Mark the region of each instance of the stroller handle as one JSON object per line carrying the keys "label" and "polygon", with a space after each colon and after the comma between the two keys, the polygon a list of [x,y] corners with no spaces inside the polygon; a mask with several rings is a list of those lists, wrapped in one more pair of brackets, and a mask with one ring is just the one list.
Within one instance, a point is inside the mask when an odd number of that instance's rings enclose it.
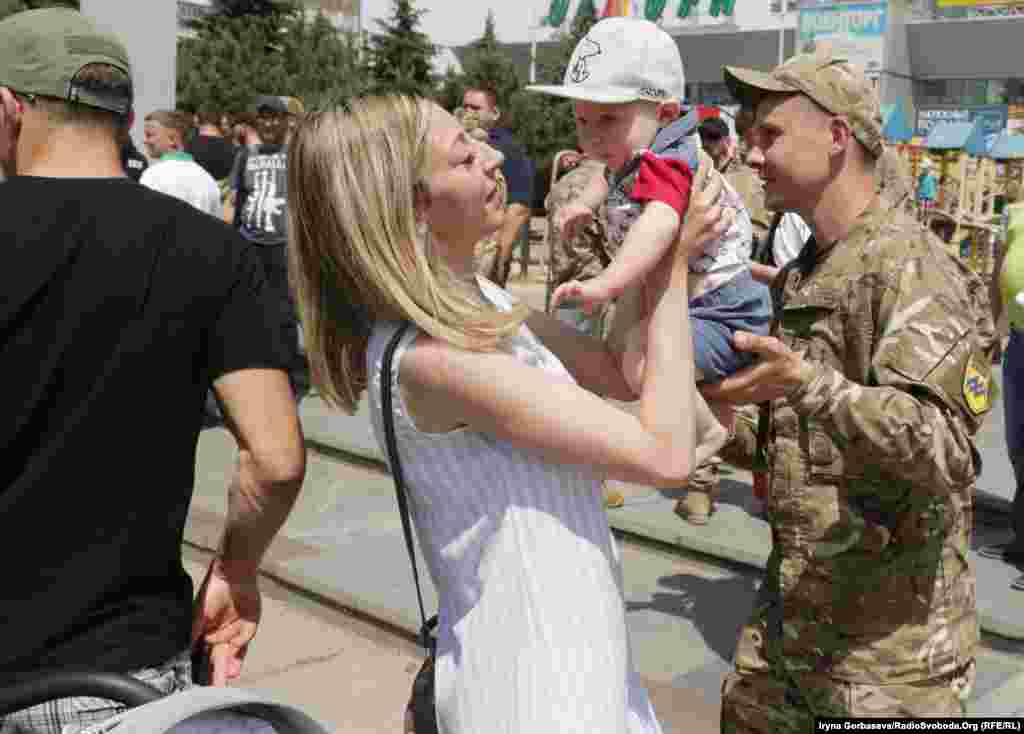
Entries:
{"label": "stroller handle", "polygon": [[0,688],[0,717],[49,701],[69,697],[87,696],[108,699],[133,708],[162,698],[164,694],[154,687],[128,675],[96,672],[59,672],[20,682],[10,687]]}

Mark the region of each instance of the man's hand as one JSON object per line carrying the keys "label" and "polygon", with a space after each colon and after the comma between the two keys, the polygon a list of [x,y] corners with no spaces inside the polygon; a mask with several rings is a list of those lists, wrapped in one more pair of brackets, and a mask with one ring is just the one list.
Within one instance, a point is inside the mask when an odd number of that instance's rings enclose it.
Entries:
{"label": "man's hand", "polygon": [[225,573],[216,558],[211,565],[196,598],[192,635],[193,645],[205,645],[209,651],[209,678],[212,685],[221,686],[239,677],[248,646],[255,635],[261,614],[261,601],[258,585],[258,571]]}
{"label": "man's hand", "polygon": [[800,355],[790,349],[777,338],[757,335],[741,331],[735,333],[733,339],[734,347],[742,351],[754,353],[758,358],[754,364],[732,375],[713,385],[701,388],[701,392],[709,403],[720,402],[734,404],[760,403],[786,396],[810,379],[810,367]]}

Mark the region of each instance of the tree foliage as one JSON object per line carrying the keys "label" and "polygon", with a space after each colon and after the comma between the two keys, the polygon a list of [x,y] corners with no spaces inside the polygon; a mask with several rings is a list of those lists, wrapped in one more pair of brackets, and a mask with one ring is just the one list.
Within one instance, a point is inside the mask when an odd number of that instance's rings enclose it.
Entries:
{"label": "tree foliage", "polygon": [[277,0],[214,0],[212,4],[216,15],[227,17],[240,17],[248,15],[271,17],[291,14],[292,2]]}
{"label": "tree foliage", "polygon": [[76,9],[80,9],[80,4],[79,0],[0,0],[0,20],[10,15],[27,10],[58,6],[71,7]]}
{"label": "tree foliage", "polygon": [[435,96],[435,80],[432,73],[432,58],[436,50],[429,38],[418,29],[422,15],[427,11],[415,8],[413,0],[392,0],[392,13],[389,19],[376,21],[383,32],[371,35],[367,51],[367,58],[370,75],[370,92],[375,93],[399,93],[427,97]]}
{"label": "tree foliage", "polygon": [[257,95],[266,94],[294,96],[302,100],[308,109],[330,101],[338,101],[365,91],[365,76],[359,68],[357,51],[349,37],[339,34],[327,18],[320,14],[309,17],[297,6],[282,8],[279,3],[276,11],[270,13],[216,14],[202,19],[195,24],[196,36],[179,41],[177,85],[178,106],[184,109],[239,112],[248,109]]}
{"label": "tree foliage", "polygon": [[[516,134],[540,168],[547,168],[556,152],[577,147],[573,106],[570,100],[535,93],[525,92],[516,96],[512,112],[516,125]],[[592,9],[590,13],[578,11],[568,31],[561,33],[552,44],[539,47],[537,57],[537,84],[561,84],[573,50],[579,41],[597,20],[596,14]]]}
{"label": "tree foliage", "polygon": [[464,54],[463,67],[463,89],[470,87],[488,89],[495,93],[499,106],[510,110],[514,104],[514,98],[520,94],[523,82],[520,78],[514,63],[500,47],[496,35],[493,11],[489,11],[486,17],[483,35],[472,43]]}

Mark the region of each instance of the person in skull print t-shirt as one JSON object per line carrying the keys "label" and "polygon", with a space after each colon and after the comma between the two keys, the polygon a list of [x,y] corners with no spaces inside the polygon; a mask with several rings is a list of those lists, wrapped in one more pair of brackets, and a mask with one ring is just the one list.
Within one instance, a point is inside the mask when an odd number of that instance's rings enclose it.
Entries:
{"label": "person in skull print t-shirt", "polygon": [[286,332],[284,337],[294,356],[294,363],[289,375],[297,397],[304,393],[308,384],[306,362],[299,345],[298,320],[288,287],[286,246],[287,240],[287,140],[292,114],[286,98],[262,95],[254,103],[259,143],[247,146],[238,153],[230,177],[233,205],[233,224],[245,239],[262,247],[257,248],[264,263],[267,280],[278,295]]}

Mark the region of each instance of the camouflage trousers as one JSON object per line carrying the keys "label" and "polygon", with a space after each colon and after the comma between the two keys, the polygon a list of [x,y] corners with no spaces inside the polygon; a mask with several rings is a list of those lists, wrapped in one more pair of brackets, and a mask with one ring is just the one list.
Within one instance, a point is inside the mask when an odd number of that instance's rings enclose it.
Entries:
{"label": "camouflage trousers", "polygon": [[818,674],[800,675],[800,691],[770,673],[741,674],[734,672],[729,674],[723,683],[720,731],[724,734],[809,734],[815,731],[815,713],[808,707],[811,700],[819,715],[833,717],[873,718],[896,717],[902,718],[965,717],[965,703],[973,689],[976,664],[972,661],[960,670],[934,679],[913,683],[885,685],[870,685],[837,680]]}

